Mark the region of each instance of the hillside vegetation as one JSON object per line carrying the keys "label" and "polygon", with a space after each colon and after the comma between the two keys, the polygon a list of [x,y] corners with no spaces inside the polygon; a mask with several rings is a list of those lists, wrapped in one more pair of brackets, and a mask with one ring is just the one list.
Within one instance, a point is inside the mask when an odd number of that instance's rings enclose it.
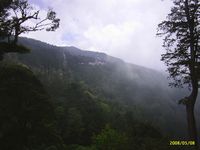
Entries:
{"label": "hillside vegetation", "polygon": [[[119,59],[100,53],[85,51],[80,50],[74,47],[57,47],[31,39],[24,38],[20,38],[20,43],[31,49],[30,53],[22,55],[16,54],[8,54],[1,67],[1,89],[0,93],[2,106],[8,106],[1,109],[2,111],[1,115],[4,120],[1,129],[2,132],[0,137],[3,144],[3,149],[9,149],[11,145],[20,149],[49,149],[104,150],[131,150],[136,149],[145,150],[168,149],[169,139],[184,139],[186,124],[182,116],[184,112],[183,108],[176,103],[184,94],[184,90],[178,90],[170,89],[167,85],[166,76],[154,70],[126,63]],[[16,134],[20,142],[14,141]],[[15,143],[7,145],[6,140]],[[35,137],[37,139],[35,143],[33,141]],[[15,113],[20,110],[21,114]],[[8,131],[13,131],[11,135]],[[25,134],[17,134],[17,132],[23,133]],[[40,130],[44,131],[47,133],[40,132]],[[33,130],[34,126],[38,128]],[[40,145],[36,147],[33,146]]]}

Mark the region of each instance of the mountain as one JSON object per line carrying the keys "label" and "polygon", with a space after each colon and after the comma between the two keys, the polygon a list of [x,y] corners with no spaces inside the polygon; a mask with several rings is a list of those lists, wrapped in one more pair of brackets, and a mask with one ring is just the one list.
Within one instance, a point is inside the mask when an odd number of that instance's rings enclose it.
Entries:
{"label": "mountain", "polygon": [[165,133],[173,137],[181,137],[186,135],[186,129],[185,110],[184,106],[178,105],[178,100],[187,95],[186,90],[173,89],[168,86],[168,81],[166,75],[157,71],[137,65],[129,64],[120,59],[101,53],[81,50],[75,47],[61,47],[55,46],[36,40],[25,38],[20,38],[20,43],[31,49],[31,52],[23,55],[15,54],[10,54],[6,56],[8,61],[14,61],[22,63],[31,68],[46,87],[49,93],[54,99],[58,101],[63,99],[64,87],[66,83],[73,81],[82,82],[94,91],[99,96],[104,98],[105,100],[119,103],[126,107],[131,107],[136,113],[136,118],[149,121]]}

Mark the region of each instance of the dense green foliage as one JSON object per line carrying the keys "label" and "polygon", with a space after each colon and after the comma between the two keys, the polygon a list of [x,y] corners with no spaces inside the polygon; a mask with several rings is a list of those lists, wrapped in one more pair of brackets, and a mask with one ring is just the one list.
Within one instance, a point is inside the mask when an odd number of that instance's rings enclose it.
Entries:
{"label": "dense green foliage", "polygon": [[[162,103],[161,98],[168,100],[166,95],[172,92],[168,89],[168,93],[163,94],[165,89],[154,81],[150,75],[155,74],[162,79],[159,73],[140,67],[128,65],[118,59],[110,58],[104,54],[85,52],[72,48],[71,52],[50,45],[46,45],[34,40],[22,39],[26,41],[27,46],[32,49],[31,53],[24,56],[14,55],[8,55],[6,61],[12,61],[19,65],[1,63],[0,72],[0,114],[1,118],[0,129],[0,149],[19,149],[42,150],[44,149],[61,150],[132,150],[136,149],[143,150],[163,150],[168,149],[169,141],[173,138],[177,139],[178,135],[183,135],[171,130],[181,128],[179,124],[180,120],[174,120],[170,123],[169,116],[174,117],[180,112],[174,110],[174,104],[169,101]],[[97,65],[96,55],[103,64]],[[160,95],[157,97],[153,90],[158,90]],[[146,83],[149,79],[150,86]],[[82,53],[80,56],[74,53]],[[171,138],[166,138],[168,134]],[[145,73],[149,75],[147,78]],[[133,74],[134,78],[130,78]],[[140,76],[143,78],[141,82]],[[169,124],[165,123],[169,120]]]}
{"label": "dense green foliage", "polygon": [[[168,143],[164,139],[160,132],[149,124],[148,122],[142,123],[134,118],[134,112],[123,106],[116,103],[106,101],[94,95],[91,90],[86,87],[83,83],[70,83],[66,88],[65,93],[63,93],[63,99],[57,100],[57,107],[56,111],[58,115],[57,122],[59,132],[64,142],[69,149],[85,149],[83,148],[102,150],[114,150],[121,149],[130,150],[135,148],[139,148],[142,150],[144,145],[150,149],[155,149],[156,145],[160,145],[164,150]],[[153,141],[155,145],[149,145],[149,140]]]}
{"label": "dense green foliage", "polygon": [[128,64],[119,59],[111,57],[105,54],[85,51],[82,51],[73,47],[57,47],[31,39],[21,38],[19,42],[25,45],[32,50],[31,53],[23,55],[16,55],[8,56],[12,61],[21,62],[32,68],[42,82],[47,88],[49,92],[54,95],[56,99],[62,99],[62,95],[65,85],[71,81],[80,82],[84,81],[85,84],[98,96],[109,101],[117,102],[122,105],[131,106],[135,111],[135,117],[142,120],[147,120],[157,127],[163,132],[175,138],[186,136],[186,122],[182,115],[184,112],[184,107],[177,105],[179,99],[186,94],[185,90],[179,90],[168,88],[168,81],[166,80],[166,76],[154,70],[134,65]]}
{"label": "dense green foliage", "polygon": [[50,103],[49,98],[43,87],[40,82],[33,74],[30,70],[25,67],[15,65],[1,64],[0,67],[0,121],[1,119],[0,128],[0,149],[9,150],[13,149],[17,150],[36,149],[43,149],[49,146],[59,144],[60,138],[56,134],[54,123],[53,121],[55,116],[54,111],[54,106]]}
{"label": "dense green foliage", "polygon": [[28,68],[20,65],[8,64],[1,64],[0,69],[0,117],[1,121],[0,128],[0,148],[6,150],[14,149],[19,150],[28,149],[32,150],[55,149],[86,149],[109,150],[125,149],[142,148],[144,144],[148,146],[147,140],[153,140],[155,143],[165,145],[159,141],[161,140],[162,136],[154,127],[145,123],[141,123],[134,118],[133,111],[130,111],[123,106],[103,100],[98,97],[83,83],[70,83],[66,84],[62,94],[63,98],[61,99],[56,99],[56,93],[52,94],[50,98],[39,81]]}
{"label": "dense green foliage", "polygon": [[96,146],[97,149],[102,150],[113,150],[111,149],[116,150],[127,149],[128,147],[128,139],[125,134],[120,133],[113,129],[108,126],[106,126],[105,129],[102,130],[101,133],[94,138],[94,142]]}
{"label": "dense green foliage", "polygon": [[[56,13],[51,10],[47,13],[47,17],[41,20],[38,16],[39,12],[34,10],[29,4],[27,0],[5,1],[0,2],[0,60],[2,60],[5,53],[15,52],[25,53],[31,49],[31,53],[24,56],[16,55],[7,55],[5,62],[0,62],[0,149],[5,150],[132,150],[136,149],[143,150],[165,150],[169,148],[169,140],[168,136],[177,138],[185,134],[180,131],[175,131],[184,127],[184,120],[177,119],[182,110],[174,111],[176,106],[170,99],[174,96],[174,92],[169,89],[164,87],[165,83],[164,78],[161,74],[152,70],[129,64],[127,64],[120,60],[101,53],[82,51],[74,47],[57,47],[32,40],[23,38],[18,42],[18,36],[23,33],[27,32],[40,30],[46,26],[45,21],[50,20],[51,22],[45,30],[52,31],[58,28],[60,19],[56,18]],[[24,23],[32,18],[37,23],[33,26],[25,26]],[[178,125],[183,122],[183,127]],[[15,13],[7,13],[12,10]],[[162,83],[154,82],[158,80]]]}

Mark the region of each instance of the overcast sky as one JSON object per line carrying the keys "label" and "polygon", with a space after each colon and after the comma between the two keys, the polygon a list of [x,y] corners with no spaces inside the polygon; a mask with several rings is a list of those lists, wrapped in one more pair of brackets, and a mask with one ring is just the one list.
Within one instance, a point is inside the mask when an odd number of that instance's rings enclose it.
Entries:
{"label": "overcast sky", "polygon": [[23,35],[29,37],[37,39],[54,45],[69,46],[74,46],[82,49],[94,51],[104,52],[108,54],[122,59],[128,62],[156,69],[158,70],[163,68],[163,64],[160,60],[160,55],[165,52],[162,47],[162,39],[156,36],[156,32],[158,23],[165,19],[170,10],[171,4],[171,0],[96,0],[30,0],[31,3],[41,10],[42,15],[49,7],[54,9],[61,20],[60,27],[56,32],[46,32],[44,31],[35,33],[31,33]]}

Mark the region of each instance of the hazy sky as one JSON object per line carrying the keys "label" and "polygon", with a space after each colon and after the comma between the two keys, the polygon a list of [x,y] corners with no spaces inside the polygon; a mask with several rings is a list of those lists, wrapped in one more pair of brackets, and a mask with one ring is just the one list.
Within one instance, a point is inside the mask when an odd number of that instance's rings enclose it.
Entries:
{"label": "hazy sky", "polygon": [[61,20],[60,28],[55,32],[44,32],[30,33],[22,36],[26,36],[47,42],[51,44],[58,45],[74,46],[82,49],[103,52],[113,56],[121,58],[127,62],[129,62],[140,65],[156,69],[158,70],[164,66],[162,62],[160,62],[160,55],[165,52],[161,46],[163,39],[156,37],[157,24],[165,19],[170,10],[171,4],[171,0],[95,0],[30,0],[30,2],[40,9],[42,15],[48,7],[52,8],[56,11],[58,16]]}

